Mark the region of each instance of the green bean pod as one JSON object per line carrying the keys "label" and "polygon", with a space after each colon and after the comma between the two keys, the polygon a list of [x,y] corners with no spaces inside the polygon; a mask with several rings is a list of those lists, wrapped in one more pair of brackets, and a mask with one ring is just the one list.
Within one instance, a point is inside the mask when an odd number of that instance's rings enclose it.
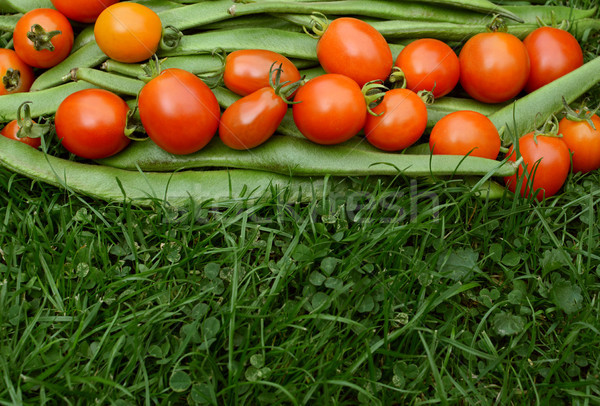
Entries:
{"label": "green bean pod", "polygon": [[260,171],[242,170],[186,171],[172,173],[161,173],[121,170],[105,166],[75,162],[51,156],[22,143],[0,136],[0,164],[10,170],[36,180],[67,189],[73,192],[112,202],[130,202],[135,205],[149,206],[158,201],[166,201],[175,207],[184,207],[193,202],[197,204],[204,203],[208,201],[217,202],[238,200],[243,201],[254,201],[271,198],[275,196],[286,202],[300,202],[322,197],[332,185],[347,182],[343,180],[332,180],[301,178]]}
{"label": "green bean pod", "polygon": [[[509,176],[515,173],[515,166],[509,162],[502,163],[494,160],[476,157],[429,155],[409,155],[381,152],[368,145],[366,141],[358,137],[348,142],[333,146],[322,146],[305,139],[276,135],[260,146],[248,151],[234,150],[224,145],[216,136],[207,147],[193,154],[180,156],[168,153],[149,141],[133,144],[117,155],[98,161],[102,164],[128,170],[134,170],[138,167],[145,171],[171,171],[191,168],[220,167],[261,170],[295,176],[339,176],[396,175],[400,173],[410,177],[433,175],[484,175],[491,172],[496,176]],[[362,148],[356,146],[365,144]]]}
{"label": "green bean pod", "polygon": [[70,78],[75,81],[84,81],[98,87],[112,92],[117,94],[136,97],[146,83],[140,80],[91,68],[76,68],[71,71]]}
{"label": "green bean pod", "polygon": [[497,14],[518,22],[523,22],[521,16],[506,7],[502,7],[488,0],[413,0],[411,1],[435,4],[443,7],[448,6],[470,10],[486,14]]}
{"label": "green bean pod", "polygon": [[[514,6],[505,6],[505,9],[509,10],[520,17],[524,23],[536,24],[538,19],[547,24],[551,24],[553,21],[560,22],[564,20],[573,21],[585,18],[592,18],[596,13],[597,9],[596,7],[589,9],[579,9],[567,6],[539,5],[516,5]],[[507,23],[511,24],[513,23],[507,20]]]}
{"label": "green bean pod", "polygon": [[266,27],[299,32],[303,29],[296,24],[295,24],[278,17],[278,15],[270,14],[257,14],[240,17],[232,18],[201,26],[203,30],[225,30],[241,28],[256,27]]}
{"label": "green bean pod", "polygon": [[431,104],[427,106],[427,111],[428,115],[427,120],[427,128],[430,129],[442,118],[447,115],[456,111],[467,110],[475,111],[488,116],[496,112],[510,103],[488,104],[467,98],[459,98],[446,96],[436,100]]}
{"label": "green bean pod", "polygon": [[71,53],[73,53],[81,48],[85,45],[95,40],[94,29],[94,25],[90,25],[85,28],[79,32],[79,34],[75,37]]}
{"label": "green bean pod", "polygon": [[170,10],[181,7],[181,4],[172,1],[164,0],[131,0],[131,2],[138,3],[143,5],[149,8],[155,12],[158,13],[168,10]]}
{"label": "green bean pod", "polygon": [[71,94],[77,91],[90,88],[96,88],[92,83],[82,82],[64,84],[51,88],[35,92],[15,93],[1,96],[2,103],[0,103],[0,122],[7,122],[17,118],[17,110],[25,101],[31,101],[31,117],[38,117],[54,114],[62,101]]}
{"label": "green bean pod", "polygon": [[512,143],[515,137],[519,137],[533,130],[554,114],[558,113],[564,109],[562,98],[564,97],[567,103],[572,103],[594,86],[600,82],[600,57],[596,57],[579,68],[565,75],[505,106],[489,116],[492,121],[498,129],[504,128],[503,135],[504,144]]}
{"label": "green bean pod", "polygon": [[0,0],[0,12],[8,13],[12,13],[16,12],[25,13],[34,9],[41,8],[54,8],[50,0]]}
{"label": "green bean pod", "polygon": [[92,67],[100,64],[108,58],[97,45],[95,41],[91,41],[76,51],[71,54],[59,64],[47,70],[39,76],[32,85],[31,91],[37,91],[49,88],[57,85],[63,83],[70,73],[71,69],[85,67]]}
{"label": "green bean pod", "polygon": [[218,48],[228,52],[245,49],[267,49],[281,54],[288,57],[309,60],[317,60],[316,49],[317,40],[304,33],[268,28],[253,27],[255,28],[243,28],[224,31],[210,31],[197,34],[183,36],[178,46],[169,50],[159,50],[158,57],[190,55],[209,53]]}

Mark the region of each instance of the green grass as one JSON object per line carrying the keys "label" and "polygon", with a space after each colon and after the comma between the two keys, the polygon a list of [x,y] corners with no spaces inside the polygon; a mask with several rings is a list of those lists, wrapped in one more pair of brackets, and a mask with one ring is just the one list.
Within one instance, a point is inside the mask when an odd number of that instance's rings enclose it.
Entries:
{"label": "green grass", "polygon": [[[539,203],[515,197],[490,202],[474,196],[460,181],[416,182],[406,179],[357,181],[354,188],[308,204],[287,205],[274,198],[258,204],[231,203],[174,209],[158,202],[151,208],[108,203],[72,194],[0,168],[0,404],[227,405],[288,404],[292,405],[521,404],[595,405],[600,403],[600,215],[600,173],[571,176],[561,194]],[[597,36],[586,43],[586,51],[598,55]],[[590,93],[591,102],[600,102],[600,91]],[[580,8],[592,2],[578,1]]]}

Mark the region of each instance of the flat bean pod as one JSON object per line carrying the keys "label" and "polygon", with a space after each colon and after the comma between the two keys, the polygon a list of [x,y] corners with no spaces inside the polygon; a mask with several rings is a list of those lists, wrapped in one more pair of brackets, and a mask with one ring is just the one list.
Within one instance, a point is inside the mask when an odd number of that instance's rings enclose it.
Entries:
{"label": "flat bean pod", "polygon": [[257,14],[234,18],[204,25],[202,27],[203,30],[223,30],[239,28],[256,27],[267,27],[299,32],[303,29],[296,24],[295,24],[278,17],[277,15],[267,14]]}
{"label": "flat bean pod", "polygon": [[[506,6],[505,8],[517,15],[526,23],[537,24],[538,17],[543,22],[549,24],[553,21],[561,22],[563,20],[570,21],[593,17],[596,13],[596,8],[586,9],[579,9],[572,7],[565,6],[541,5],[517,5],[513,6]],[[510,24],[512,22],[506,21]]]}
{"label": "flat bean pod", "polygon": [[[212,73],[219,73],[223,67],[223,62],[217,57],[210,54],[195,55],[178,57],[170,57],[163,60],[160,65],[162,69],[177,68],[186,70],[197,75]],[[116,73],[136,78],[143,78],[148,76],[144,69],[143,64],[124,63],[109,59],[102,64],[102,68],[108,72]]]}
{"label": "flat bean pod", "polygon": [[412,0],[416,2],[435,4],[441,6],[448,6],[465,9],[487,14],[497,14],[519,22],[523,22],[520,18],[521,16],[506,7],[499,6],[499,5],[487,0]]}
{"label": "flat bean pod", "polygon": [[10,14],[6,15],[0,15],[0,31],[13,32],[16,24],[22,15],[23,14]]}
{"label": "flat bean pod", "polygon": [[515,172],[515,166],[510,163],[503,163],[493,160],[475,157],[432,155],[409,155],[380,152],[372,148],[355,148],[358,144],[367,142],[357,137],[349,142],[332,146],[322,146],[297,137],[273,136],[269,141],[249,151],[234,150],[224,145],[216,136],[207,147],[193,154],[180,156],[167,153],[151,142],[135,143],[117,155],[100,161],[104,165],[130,170],[134,170],[138,167],[145,171],[170,171],[190,168],[221,167],[262,170],[294,176],[341,176],[396,175],[400,173],[406,176],[449,175],[483,175],[493,172],[495,176],[509,176]]}
{"label": "flat bean pod", "polygon": [[139,171],[127,171],[100,165],[86,164],[53,157],[22,143],[0,136],[0,164],[12,171],[40,181],[78,193],[107,201],[118,202],[127,201],[140,206],[148,206],[157,201],[166,201],[175,206],[185,207],[192,201],[198,204],[208,201],[216,202],[238,200],[253,200],[268,199],[276,195],[288,202],[308,201],[322,196],[326,187],[344,180],[331,181],[327,183],[322,179],[299,178],[261,171],[243,170],[189,171],[173,173],[143,173]]}
{"label": "flat bean pod", "polygon": [[488,104],[479,102],[473,99],[450,97],[446,96],[434,101],[434,103],[427,106],[428,117],[427,122],[427,128],[431,128],[443,117],[451,113],[462,110],[468,110],[475,111],[488,116],[496,112],[509,103],[493,104]]}
{"label": "flat bean pod", "polygon": [[67,58],[57,65],[47,70],[39,76],[32,85],[31,90],[36,91],[46,89],[64,83],[64,78],[67,77],[72,69],[76,68],[97,66],[109,58],[100,50],[95,41],[91,41],[76,51],[70,54]]}
{"label": "flat bean pod", "polygon": [[564,107],[561,100],[563,96],[568,103],[572,103],[594,86],[600,82],[600,57],[596,57],[579,68],[563,76],[509,104],[489,116],[498,129],[504,128],[508,131],[503,132],[503,143],[510,143],[514,141],[512,138],[521,136],[535,129],[537,125],[540,125],[553,114],[560,112]]}
{"label": "flat bean pod", "polygon": [[75,37],[71,53],[73,53],[81,48],[85,45],[95,40],[94,31],[94,25],[90,25],[85,28],[79,32],[79,34]]}
{"label": "flat bean pod", "polygon": [[31,101],[31,117],[38,117],[54,114],[62,101],[69,95],[80,90],[97,87],[92,84],[83,81],[81,82],[64,84],[51,88],[35,92],[17,93],[2,96],[2,103],[0,103],[0,122],[7,122],[16,119],[19,106],[27,101]]}
{"label": "flat bean pod", "polygon": [[172,1],[164,0],[132,0],[132,2],[141,4],[149,8],[157,13],[164,12],[162,11],[170,10],[181,7],[181,4]]}
{"label": "flat bean pod", "polygon": [[227,52],[245,49],[265,49],[280,53],[285,56],[307,60],[317,60],[316,49],[317,40],[304,33],[268,28],[253,27],[255,28],[243,28],[224,31],[211,31],[184,36],[177,47],[169,50],[159,50],[158,57],[192,55],[213,52],[217,47]]}
{"label": "flat bean pod", "polygon": [[232,9],[232,15],[239,16],[260,13],[285,13],[308,14],[318,12],[328,15],[351,15],[381,18],[391,20],[397,19],[462,23],[479,24],[489,23],[491,19],[491,13],[483,14],[462,9],[440,7],[435,5],[412,2],[402,2],[378,0],[361,1],[355,0],[341,0],[337,1],[304,3],[300,2],[279,1],[236,3]]}
{"label": "flat bean pod", "polygon": [[77,81],[84,81],[98,87],[120,95],[137,96],[138,94],[145,84],[143,81],[136,79],[91,68],[74,68],[71,73],[71,79]]}
{"label": "flat bean pod", "polygon": [[9,13],[16,12],[25,13],[34,9],[41,8],[54,8],[50,0],[0,0],[0,12],[4,12]]}

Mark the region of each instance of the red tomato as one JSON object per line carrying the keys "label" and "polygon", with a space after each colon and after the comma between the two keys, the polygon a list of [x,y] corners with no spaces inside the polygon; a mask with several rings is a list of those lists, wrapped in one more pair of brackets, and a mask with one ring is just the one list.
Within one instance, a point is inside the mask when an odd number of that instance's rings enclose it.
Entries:
{"label": "red tomato", "polygon": [[34,74],[32,68],[23,62],[14,51],[10,49],[0,48],[0,75],[2,79],[2,84],[0,87],[0,95],[4,95],[13,93],[28,92],[34,80]]}
{"label": "red tomato", "polygon": [[259,49],[253,49],[249,50],[240,50],[229,53],[225,60],[225,68],[223,76],[224,83],[227,88],[237,94],[245,96],[258,90],[269,86],[269,72],[274,63],[278,66],[281,64],[281,82],[289,81],[291,83],[299,81],[301,76],[298,70],[290,60],[281,54],[272,51]]}
{"label": "red tomato", "polygon": [[98,17],[94,26],[94,33],[97,44],[106,55],[115,60],[126,63],[140,62],[150,58],[157,50],[162,34],[162,24],[160,19],[154,11],[142,4],[124,2],[114,4],[105,9]]}
{"label": "red tomato", "polygon": [[460,83],[467,93],[475,99],[487,103],[498,103],[506,101],[518,95],[524,87],[529,75],[530,63],[526,47],[518,38],[511,34],[501,32],[479,33],[469,39],[463,47],[459,55],[460,71]]}
{"label": "red tomato", "polygon": [[[56,65],[66,58],[69,54],[73,46],[74,36],[72,26],[66,17],[55,9],[39,8],[28,12],[20,18],[15,27],[13,35],[14,48],[19,57],[29,66],[41,68],[48,68]],[[33,41],[27,37],[30,32],[35,33],[35,37]],[[47,34],[54,34],[48,42],[47,38]]]}
{"label": "red tomato", "polygon": [[367,110],[366,102],[359,86],[355,81],[343,75],[337,74],[325,74],[310,80],[297,91],[293,108],[293,117],[297,127],[303,135],[315,143],[324,144],[337,144],[346,141],[358,133],[365,125]]}
{"label": "red tomato", "polygon": [[431,131],[429,144],[433,154],[444,155],[468,155],[492,159],[496,159],[499,153],[501,145],[501,140],[498,132],[496,128],[489,118],[482,114],[474,111],[463,110],[451,113],[445,116],[436,123]]}
{"label": "red tomato", "polygon": [[329,73],[336,73],[345,75],[356,81],[361,88],[365,83],[374,80],[384,80],[389,77],[394,62],[391,51],[384,37],[374,28],[364,21],[349,16],[336,19],[329,24],[317,44],[317,57],[324,70]]}
{"label": "red tomato", "polygon": [[287,108],[287,102],[280,96],[276,94],[272,87],[265,87],[239,99],[225,110],[221,118],[219,128],[219,135],[224,144],[234,149],[240,150],[253,148],[267,141],[274,133],[286,114]]}
{"label": "red tomato", "polygon": [[72,20],[84,23],[90,23],[94,22],[103,10],[109,6],[118,2],[120,0],[79,0],[75,1],[71,0],[51,0],[55,8],[67,17]]}
{"label": "red tomato", "polygon": [[20,128],[17,120],[13,120],[8,123],[0,132],[4,136],[10,139],[16,140],[31,146],[35,148],[39,148],[41,144],[41,138],[19,137],[18,138],[17,134]]}
{"label": "red tomato", "polygon": [[204,147],[212,138],[216,132],[219,125],[220,113],[220,108],[215,96],[209,87],[199,78],[193,74],[182,69],[172,68],[164,71],[145,85],[139,95],[138,104],[141,121],[149,137],[160,147],[168,152],[175,154],[189,154],[197,151]]}
{"label": "red tomato", "polygon": [[531,63],[531,68],[530,75],[525,88],[526,92],[531,92],[570,72],[583,65],[583,55],[581,47],[575,37],[566,31],[557,28],[545,26],[538,28],[529,34],[523,41],[528,52]]}
{"label": "red tomato", "polygon": [[62,141],[62,145],[70,152],[80,157],[90,159],[99,159],[108,157],[119,152],[129,144],[130,139],[124,134],[129,107],[120,97],[104,89],[86,89],[74,93],[65,98],[59,106],[55,115],[55,126],[57,137]]}
{"label": "red tomato", "polygon": [[581,172],[585,173],[600,168],[600,119],[597,115],[593,115],[591,119],[594,125],[595,129],[586,121],[575,121],[571,120],[566,117],[560,121],[558,130],[567,146],[572,153],[572,164],[573,172]]}
{"label": "red tomato", "polygon": [[[515,192],[518,183],[517,176],[522,177],[524,173],[520,195],[529,197],[532,191],[537,191],[535,197],[540,201],[557,193],[567,179],[570,166],[570,153],[564,141],[559,137],[539,135],[535,138],[533,132],[525,135],[519,139],[519,151],[523,158],[523,162],[519,167],[516,175],[504,179],[510,191]],[[516,154],[513,150],[514,146],[508,150],[509,160],[516,161]]]}
{"label": "red tomato", "polygon": [[410,43],[402,50],[395,61],[395,65],[401,69],[405,76],[408,88],[416,92],[423,90],[431,91],[435,98],[440,98],[449,93],[457,85],[460,75],[460,67],[458,57],[451,47],[438,39],[423,38]]}
{"label": "red tomato", "polygon": [[422,99],[413,91],[406,89],[392,89],[387,92],[381,102],[371,110],[379,116],[367,114],[364,130],[368,141],[377,148],[388,151],[397,151],[409,147],[419,139],[425,130],[427,123],[427,108]]}

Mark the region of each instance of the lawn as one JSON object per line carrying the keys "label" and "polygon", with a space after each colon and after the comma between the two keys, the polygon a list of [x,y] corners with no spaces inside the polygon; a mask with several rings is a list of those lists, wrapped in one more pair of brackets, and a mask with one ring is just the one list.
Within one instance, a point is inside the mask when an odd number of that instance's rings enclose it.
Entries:
{"label": "lawn", "polygon": [[[600,215],[600,173],[572,174],[560,194],[540,202],[507,195],[495,201],[476,195],[461,179],[355,178],[350,186],[306,203],[287,203],[285,189],[260,201],[207,202],[176,208],[158,200],[151,206],[139,207],[127,202],[110,203],[90,198],[0,168],[0,404],[225,405],[289,404],[295,405],[514,404],[600,404]],[[597,36],[591,36],[585,45],[588,59],[600,53]],[[598,87],[588,94],[591,105],[600,102]],[[592,1],[578,1],[575,6],[590,7]]]}

